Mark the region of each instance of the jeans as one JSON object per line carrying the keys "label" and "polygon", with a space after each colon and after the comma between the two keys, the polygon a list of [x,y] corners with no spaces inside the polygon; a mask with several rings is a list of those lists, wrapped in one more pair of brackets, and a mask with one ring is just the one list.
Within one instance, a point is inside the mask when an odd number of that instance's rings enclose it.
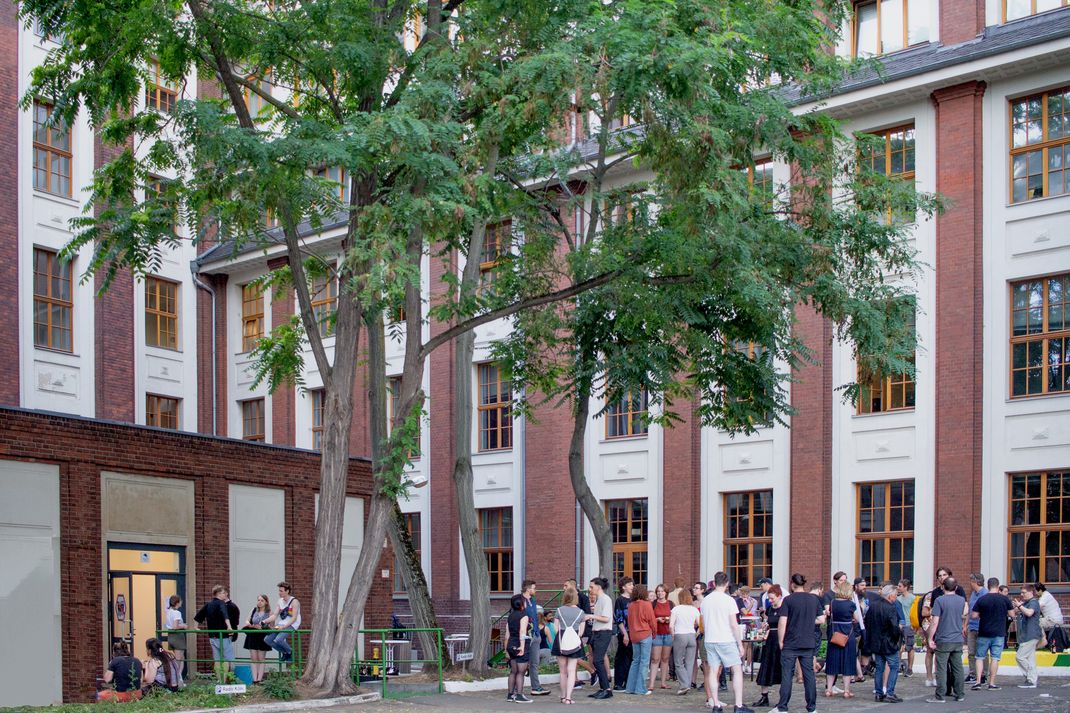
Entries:
{"label": "jeans", "polygon": [[968,658],[967,671],[968,675],[973,675],[975,671],[976,651],[977,646],[978,630],[972,630],[968,630],[967,643]]}
{"label": "jeans", "polygon": [[[935,654],[935,667],[937,682],[936,697],[945,697],[952,694],[957,698],[964,697],[964,671],[962,661],[962,642],[956,643],[938,643]],[[949,666],[950,664],[950,680],[948,680]]]}
{"label": "jeans", "polygon": [[529,677],[531,690],[541,690],[541,684],[538,671],[540,659],[542,658],[541,649],[542,638],[540,633],[536,630],[532,634],[530,641],[528,643],[530,653],[529,660]]}
{"label": "jeans", "polygon": [[283,657],[288,657],[292,656],[292,649],[287,640],[290,634],[289,630],[277,631],[266,636],[264,641],[275,650]]}
{"label": "jeans", "polygon": [[219,634],[210,635],[209,640],[214,660],[218,662],[230,662],[234,661],[233,642],[228,634],[221,637]]}
{"label": "jeans", "polygon": [[691,688],[692,680],[692,672],[697,652],[697,635],[693,634],[677,634],[673,636],[672,653],[680,689],[686,690]]}
{"label": "jeans", "polygon": [[[888,655],[876,654],[874,657],[875,664],[874,679],[874,692],[876,696],[887,695],[894,695],[896,682],[898,677],[900,659],[897,651],[895,654]],[[884,669],[886,665],[889,670],[887,685],[888,686],[884,687]]]}
{"label": "jeans", "polygon": [[1036,684],[1038,679],[1038,670],[1036,662],[1036,652],[1039,640],[1034,640],[1023,642],[1019,642],[1016,654],[1016,660],[1018,665],[1029,684]]}
{"label": "jeans", "polygon": [[649,636],[641,641],[632,643],[633,655],[627,681],[627,692],[635,694],[644,694],[648,691],[646,683],[652,648],[653,638]]}
{"label": "jeans", "polygon": [[614,686],[621,690],[625,689],[633,657],[632,643],[624,644],[623,640],[623,636],[618,633],[617,638],[617,647],[614,662]]}
{"label": "jeans", "polygon": [[612,633],[607,629],[592,632],[589,639],[595,674],[600,689],[607,690],[610,688],[610,684],[608,674],[605,663],[605,656],[611,641]]}
{"label": "jeans", "polygon": [[777,708],[788,710],[792,691],[796,661],[800,664],[802,672],[806,707],[807,711],[815,711],[817,701],[816,679],[813,667],[814,649],[786,649],[781,652],[782,677]]}

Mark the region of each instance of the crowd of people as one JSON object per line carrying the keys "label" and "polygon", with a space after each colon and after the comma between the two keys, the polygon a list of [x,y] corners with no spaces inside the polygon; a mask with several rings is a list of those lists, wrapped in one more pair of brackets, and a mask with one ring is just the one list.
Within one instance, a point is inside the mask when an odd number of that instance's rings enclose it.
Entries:
{"label": "crowd of people", "polygon": [[[616,600],[611,599],[607,580],[594,577],[583,591],[573,579],[565,581],[560,606],[552,613],[536,604],[537,583],[527,579],[511,601],[506,649],[510,665],[508,700],[515,703],[533,702],[523,689],[528,678],[532,697],[550,695],[540,682],[538,668],[544,656],[556,658],[560,673],[560,703],[572,704],[575,691],[587,684],[595,688],[588,696],[601,701],[619,693],[650,695],[676,681],[676,696],[703,688],[708,708],[723,712],[728,697],[736,713],[750,713],[761,706],[787,712],[794,683],[802,684],[807,711],[817,710],[817,674],[825,674],[824,697],[855,698],[852,684],[864,684],[871,676],[874,701],[901,703],[895,689],[899,678],[913,676],[916,651],[924,651],[925,685],[931,689],[930,704],[964,699],[967,685],[972,691],[997,690],[1000,658],[1013,625],[1016,639],[1016,659],[1023,678],[1019,688],[1037,687],[1036,652],[1050,641],[1064,638],[1061,606],[1041,583],[1024,585],[1015,599],[997,579],[970,573],[968,594],[947,569],[941,568],[936,573],[937,587],[915,595],[910,579],[874,584],[837,571],[828,589],[795,573],[786,588],[763,577],[754,588],[730,583],[727,575],[719,571],[711,581],[689,584],[679,577],[671,590],[661,583],[651,590],[627,577],[620,580]],[[761,695],[749,705],[744,703],[743,676],[754,672]],[[591,674],[585,685],[579,678],[580,668]],[[616,645],[611,668],[609,650],[614,637]],[[968,665],[963,668],[963,651],[968,652]]]}
{"label": "crowd of people", "polygon": [[[230,599],[229,588],[223,585],[214,586],[210,600],[201,607],[193,617],[198,629],[216,633],[206,633],[216,666],[223,670],[230,670],[235,660],[234,646],[241,632],[245,634],[243,645],[249,654],[251,678],[254,684],[262,683],[265,673],[267,652],[275,650],[281,663],[292,661],[293,652],[289,639],[293,631],[301,627],[301,606],[287,581],[278,582],[278,599],[273,607],[267,594],[260,594],[250,613],[243,621],[239,607]],[[113,644],[112,657],[102,679],[106,686],[98,694],[98,700],[123,701],[134,700],[150,690],[177,691],[184,683],[183,667],[188,646],[187,622],[183,621],[181,596],[171,595],[164,618],[166,635],[162,640],[151,638],[146,641],[147,659],[142,661],[130,655],[130,642],[121,639]]]}

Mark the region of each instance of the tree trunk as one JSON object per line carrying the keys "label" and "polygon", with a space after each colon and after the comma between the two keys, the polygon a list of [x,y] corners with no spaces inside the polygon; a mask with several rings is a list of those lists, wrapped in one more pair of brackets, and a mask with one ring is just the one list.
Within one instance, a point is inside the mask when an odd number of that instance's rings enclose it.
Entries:
{"label": "tree trunk", "polygon": [[585,380],[576,385],[575,400],[573,412],[574,421],[568,456],[569,472],[572,488],[586,518],[593,529],[598,551],[598,573],[614,586],[612,558],[612,534],[603,508],[592,492],[586,479],[584,469],[584,445],[589,413],[590,382]]}
{"label": "tree trunk", "polygon": [[[419,557],[405,522],[404,515],[396,502],[388,530],[393,548],[397,556],[397,566],[402,578],[416,629],[440,629]],[[443,641],[430,632],[416,632],[422,659],[433,659],[436,655],[444,667],[449,663],[447,650]]]}

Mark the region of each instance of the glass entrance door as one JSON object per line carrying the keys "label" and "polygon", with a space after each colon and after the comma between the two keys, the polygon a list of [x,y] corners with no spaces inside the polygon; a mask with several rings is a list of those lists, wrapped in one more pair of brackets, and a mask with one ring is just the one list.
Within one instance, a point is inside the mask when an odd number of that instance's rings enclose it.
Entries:
{"label": "glass entrance door", "polygon": [[[156,637],[156,631],[165,625],[168,600],[174,593],[185,599],[185,550],[181,547],[110,543],[108,549],[109,589],[109,618],[112,641],[125,640],[130,644],[132,653],[136,656],[143,655],[145,640]],[[184,614],[185,601],[182,608]]]}

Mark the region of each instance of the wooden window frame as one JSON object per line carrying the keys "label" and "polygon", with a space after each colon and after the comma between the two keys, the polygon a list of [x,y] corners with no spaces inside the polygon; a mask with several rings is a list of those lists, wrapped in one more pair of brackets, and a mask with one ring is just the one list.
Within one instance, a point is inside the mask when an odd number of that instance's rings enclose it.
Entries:
{"label": "wooden window frame", "polygon": [[[1070,392],[1066,389],[1050,390],[1050,372],[1053,366],[1049,356],[1050,342],[1062,339],[1064,347],[1063,361],[1057,362],[1063,370],[1070,370],[1070,353],[1066,353],[1070,346],[1070,325],[1064,325],[1064,329],[1051,331],[1049,321],[1050,285],[1053,280],[1070,280],[1070,273],[1059,273],[1030,279],[1011,282],[1009,286],[1009,320],[1008,333],[1010,337],[1008,364],[1009,369],[1008,388],[1009,397],[1014,400],[1053,395],[1064,395]],[[1014,335],[1014,318],[1015,314],[1014,291],[1017,286],[1040,282],[1042,287],[1041,320],[1041,332],[1021,335]],[[1039,367],[1041,374],[1041,392],[1028,393],[1028,373],[1030,369],[1028,361],[1029,346],[1027,346],[1026,368],[1016,370],[1014,362],[1014,348],[1020,344],[1039,344],[1041,352]],[[1026,371],[1027,392],[1022,394],[1014,394],[1014,376],[1017,371]],[[1070,295],[1067,295],[1068,302],[1064,302],[1064,311],[1070,311]]]}
{"label": "wooden window frame", "polygon": [[501,263],[503,257],[509,253],[511,238],[511,220],[506,220],[486,225],[483,247],[480,256],[479,292],[483,292],[493,285],[496,280],[497,274],[496,270]]}
{"label": "wooden window frame", "polygon": [[[646,437],[649,432],[649,424],[643,416],[649,413],[649,395],[645,386],[640,388],[640,405],[638,409],[634,408],[633,389],[629,389],[626,394],[620,398],[607,402],[605,414],[605,440],[613,440]],[[611,424],[624,418],[625,433],[611,433]]]}
{"label": "wooden window frame", "polygon": [[858,11],[860,7],[867,5],[875,5],[877,13],[876,38],[877,42],[877,52],[872,56],[882,56],[899,52],[925,43],[919,41],[914,44],[910,44],[910,33],[909,10],[910,0],[902,0],[902,25],[903,31],[901,47],[891,50],[884,50],[883,45],[882,20],[882,0],[856,0],[852,3],[850,28],[851,30],[851,58],[858,58]]}
{"label": "wooden window frame", "polygon": [[[242,440],[254,442],[266,442],[266,426],[265,399],[261,397],[240,401],[242,424]],[[260,429],[251,431],[249,429],[250,424]],[[250,414],[249,408],[256,408],[256,413]]]}
{"label": "wooden window frame", "polygon": [[[46,118],[51,115],[54,108],[50,103],[35,100],[33,104],[33,155],[32,166],[35,176],[33,183],[34,189],[57,196],[68,198],[72,198],[74,168],[73,159],[73,136],[69,126],[47,126],[38,119],[42,109]],[[53,175],[67,179],[67,188],[65,192],[56,190],[53,184]],[[64,149],[54,144],[56,135],[65,135],[68,148]],[[69,171],[66,175],[55,167],[62,164],[63,159],[67,159]],[[36,175],[38,171],[44,172],[44,184],[41,188],[37,186]],[[38,166],[37,157],[39,151],[44,153],[45,167]],[[45,131],[45,142],[38,141],[38,132]]]}
{"label": "wooden window frame", "polygon": [[[338,184],[335,190],[337,191],[337,198],[344,204],[348,203],[349,189],[346,169],[342,166],[324,166],[317,169],[313,172],[314,177],[333,182]],[[335,170],[338,174],[337,178],[330,176]]]}
{"label": "wooden window frame", "polygon": [[[754,164],[746,167],[747,182],[752,197],[761,193],[767,197],[761,203],[771,206],[775,195],[775,183],[773,173],[773,162],[771,158],[755,160]],[[764,178],[756,183],[760,166],[762,169],[761,174]]]}
{"label": "wooden window frame", "polygon": [[[914,183],[916,182],[917,147],[916,142],[916,126],[914,121],[880,130],[866,132],[869,136],[881,138],[884,142],[884,176]],[[858,158],[861,168],[877,174],[873,164],[875,153],[866,155],[859,149]],[[903,160],[903,170],[896,172],[892,170],[892,155],[901,152]],[[899,132],[903,133],[903,149],[899,151],[892,151],[892,137]],[[890,206],[885,209],[885,220],[889,225],[896,219]],[[907,159],[909,155],[913,155],[913,168],[906,169]],[[912,216],[906,222],[912,222],[916,221],[916,216]]]}
{"label": "wooden window frame", "polygon": [[[619,581],[622,576],[632,577],[636,582],[645,582],[649,577],[650,510],[648,498],[624,498],[603,501],[604,510],[611,529],[613,561],[614,580]],[[646,555],[646,570],[640,575],[634,569],[634,554]],[[623,507],[626,513],[625,520],[612,520],[611,516],[614,506]],[[646,539],[633,539],[633,529],[640,521],[644,525],[637,525],[642,529],[645,524]],[[618,522],[625,522],[625,540],[618,540],[614,526]],[[644,518],[639,519],[635,517],[635,503],[643,503]],[[621,556],[622,567],[618,569],[616,565],[617,554]]]}
{"label": "wooden window frame", "polygon": [[[165,178],[160,176],[152,175],[149,179],[145,186],[145,197],[147,201],[152,196],[156,197],[162,205],[173,211],[174,207],[173,203],[166,200],[165,196],[166,188],[172,179]],[[171,233],[177,235],[178,231],[177,224],[173,217],[169,222],[169,229]]]}
{"label": "wooden window frame", "polygon": [[[724,528],[723,539],[724,569],[729,575],[730,581],[754,586],[761,577],[772,577],[773,559],[772,549],[774,520],[772,488],[759,490],[728,492],[722,494]],[[756,511],[755,507],[760,497],[766,494],[770,497],[770,508],[767,514],[761,512],[760,517],[768,519],[765,535],[755,536]],[[734,497],[746,497],[746,515],[732,516],[728,501]],[[744,565],[730,565],[730,552],[735,548],[745,548],[748,562]],[[755,547],[768,547],[769,557],[767,564],[756,564],[754,555]],[[730,526],[733,519],[737,520],[737,534],[739,523],[746,522],[747,535],[743,536],[730,537]]]}
{"label": "wooden window frame", "polygon": [[[147,276],[145,280],[145,303],[146,325],[145,341],[147,346],[175,351],[178,351],[178,322],[180,291],[180,283],[155,276]],[[169,312],[160,307],[162,292],[161,288],[166,285],[173,289],[172,301],[174,306],[174,312]],[[156,307],[150,307],[150,296],[154,296]],[[154,319],[156,324],[155,329],[150,329],[149,322]],[[170,337],[170,346],[166,341],[165,337]],[[166,329],[167,324],[171,326],[170,330]]]}
{"label": "wooden window frame", "polygon": [[[492,594],[512,593],[514,589],[516,569],[514,546],[514,527],[512,507],[494,507],[492,508],[479,508],[477,522],[480,544],[486,557]],[[497,514],[497,531],[499,546],[487,547],[484,538],[484,526],[488,515]],[[508,527],[505,526],[505,516],[507,512],[509,517]],[[510,544],[506,546],[501,544],[506,540],[506,532]],[[511,567],[504,567],[507,555]],[[500,588],[494,587],[496,578]]]}
{"label": "wooden window frame", "polygon": [[[893,561],[891,557],[891,541],[896,540],[910,540],[913,552],[917,522],[916,484],[914,479],[897,479],[893,480],[855,483],[855,542],[855,571],[863,577],[862,550],[863,542],[884,541],[884,556],[881,564],[882,576],[878,581],[883,581],[905,577],[913,579],[916,554],[909,560],[909,574],[907,574],[907,560],[896,560],[902,567],[902,575],[898,578],[889,577]],[[879,488],[884,488],[884,530],[862,533],[862,492],[864,488]],[[910,486],[913,494],[912,503],[909,507],[905,504],[897,508],[892,507],[891,490],[896,485]],[[892,509],[902,510],[904,524],[907,510],[911,510],[911,520],[915,526],[910,529],[890,530]],[[877,578],[867,578],[872,585],[876,583]],[[875,512],[878,508],[865,508]]]}
{"label": "wooden window frame", "polygon": [[[1049,139],[1049,97],[1070,91],[1070,84],[1010,99],[1008,103],[1008,146],[1009,150],[1008,171],[1008,203],[1014,205],[1019,205],[1044,198],[1051,197],[1049,181],[1050,176],[1049,151],[1056,148],[1061,149],[1070,144],[1070,129],[1063,138]],[[1017,156],[1024,156],[1040,150],[1041,155],[1042,187],[1040,196],[1030,197],[1028,193],[1028,172],[1026,176],[1026,197],[1020,200],[1014,200],[1014,161]],[[1014,110],[1016,105],[1028,102],[1039,97],[1041,101],[1041,140],[1034,143],[1025,143],[1021,146],[1014,146]],[[1053,196],[1070,196],[1069,190]],[[1070,167],[1064,166],[1063,171],[1070,171]]]}
{"label": "wooden window frame", "polygon": [[241,296],[242,312],[241,316],[242,330],[242,353],[252,352],[257,343],[264,335],[265,306],[264,301],[264,291],[262,285],[256,282],[251,282],[241,286]]}
{"label": "wooden window frame", "polygon": [[330,321],[331,315],[335,312],[338,292],[338,283],[332,265],[329,274],[322,276],[312,276],[309,280],[309,290],[311,298],[311,307],[316,319],[320,332],[321,337],[325,338],[334,335],[333,326]]}
{"label": "wooden window frame", "polygon": [[[388,433],[392,432],[398,422],[397,405],[398,393],[401,383],[401,376],[387,376],[387,383],[388,411],[388,424],[389,428]],[[408,456],[409,460],[414,461],[419,460],[421,455],[419,448],[414,451],[409,451]],[[416,442],[420,444],[422,429],[422,425],[418,428]]]}
{"label": "wooden window frame", "polygon": [[[1047,577],[1047,560],[1052,557],[1058,559],[1067,555],[1051,555],[1047,553],[1047,538],[1057,532],[1061,538],[1070,538],[1070,515],[1063,515],[1064,522],[1051,524],[1047,522],[1049,513],[1048,480],[1049,476],[1065,477],[1070,474],[1069,470],[1050,470],[1046,471],[1012,473],[1008,474],[1008,494],[1007,569],[1008,585],[1018,585],[1043,580],[1046,584],[1070,585],[1070,579],[1064,580],[1051,579]],[[1041,522],[1022,525],[1014,525],[1014,505],[1020,500],[1028,501],[1034,499],[1028,497],[1021,499],[1014,498],[1014,483],[1016,478],[1027,478],[1039,475],[1040,481],[1039,511]],[[1017,581],[1013,575],[1013,560],[1022,559],[1022,574],[1027,575],[1027,561],[1034,558],[1027,557],[1023,552],[1022,558],[1015,558],[1012,543],[1015,535],[1025,535],[1034,533],[1039,534],[1038,553],[1036,557],[1039,577],[1035,578],[1022,577],[1026,581]],[[1067,497],[1060,498],[1066,503]]]}
{"label": "wooden window frame", "polygon": [[[511,450],[513,446],[512,397],[511,383],[503,379],[500,367],[495,362],[485,362],[476,365],[477,373],[476,383],[478,410],[478,452],[490,452]],[[483,397],[484,385],[488,385],[492,382],[484,377],[489,375],[491,370],[494,370],[495,400],[485,402]],[[497,434],[497,446],[489,446],[491,433]],[[496,413],[496,426],[489,426],[492,411]]]}
{"label": "wooden window frame", "polygon": [[173,113],[176,107],[178,99],[178,88],[162,74],[159,62],[153,59],[148,62],[148,77],[145,83],[145,101],[146,109],[150,108],[162,113]]}
{"label": "wooden window frame", "polygon": [[1070,6],[1070,0],[1061,0],[1061,7],[1040,11],[1037,10],[1037,0],[1030,0],[1031,11],[1026,15],[1008,21],[1007,14],[1008,4],[1007,0],[1002,0],[1001,17],[1002,23],[1012,22],[1024,19],[1048,12],[1052,12],[1065,7]]}
{"label": "wooden window frame", "polygon": [[[261,118],[268,110],[272,108],[269,101],[245,85],[243,92],[246,106],[254,122]],[[268,94],[272,94],[271,89],[274,85],[272,78],[272,73],[270,69],[265,71],[262,75],[250,74],[246,76],[246,81],[259,87],[262,91],[266,89]],[[254,103],[257,107],[254,111]]]}
{"label": "wooden window frame", "polygon": [[314,389],[309,391],[312,416],[312,449],[317,450],[322,450],[322,440],[324,429],[324,414],[325,388]]}
{"label": "wooden window frame", "polygon": [[[33,336],[35,348],[47,349],[67,353],[73,353],[74,342],[73,337],[73,265],[69,262],[61,259],[57,251],[33,247],[33,275],[34,331]],[[69,347],[58,346],[53,334],[56,330],[68,332]],[[53,288],[56,280],[66,284],[69,300],[55,294]],[[53,316],[56,309],[66,312],[66,328],[54,324]],[[37,308],[39,304],[46,306],[46,320],[43,324],[37,321]],[[38,325],[43,325],[46,331],[44,344],[37,340]],[[39,254],[45,257],[45,272],[41,273],[37,270]],[[38,276],[44,277],[45,291],[41,293],[37,291]],[[62,267],[66,266],[66,276],[64,277]]]}
{"label": "wooden window frame", "polygon": [[[910,412],[916,409],[917,388],[916,377],[904,372],[892,375],[885,375],[877,373],[867,373],[859,362],[856,354],[856,378],[861,387],[856,404],[856,415],[874,415],[887,413]],[[872,409],[872,399],[870,395],[875,391],[874,386],[879,383],[880,409]],[[893,396],[897,390],[901,393],[903,406],[893,406],[894,401]],[[915,304],[913,329],[916,339],[916,302]],[[908,392],[913,392],[912,403],[908,405]],[[916,349],[909,362],[916,364]],[[863,405],[868,396],[870,406],[867,410]]]}
{"label": "wooden window frame", "polygon": [[[421,512],[413,512],[411,513],[403,513],[406,528],[412,541],[417,560],[422,562],[421,534],[422,524]],[[394,585],[393,594],[396,596],[407,596],[407,594],[401,574],[400,556],[395,553],[395,562]]]}
{"label": "wooden window frame", "polygon": [[[171,430],[179,430],[181,399],[177,398],[148,393],[146,397],[146,425]],[[167,403],[173,405],[173,416],[168,414],[162,407]]]}

